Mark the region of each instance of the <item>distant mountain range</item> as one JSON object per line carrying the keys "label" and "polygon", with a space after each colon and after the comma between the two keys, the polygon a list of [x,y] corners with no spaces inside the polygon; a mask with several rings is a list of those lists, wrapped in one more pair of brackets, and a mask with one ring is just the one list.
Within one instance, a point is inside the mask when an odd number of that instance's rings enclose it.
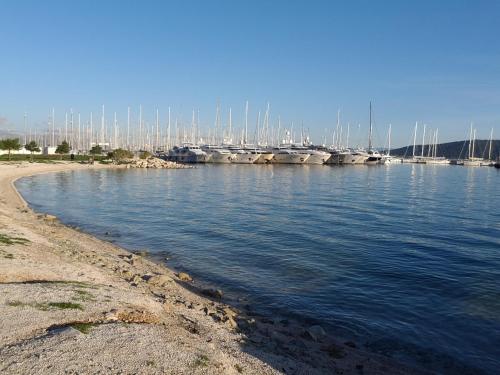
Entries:
{"label": "distant mountain range", "polygon": [[[465,141],[460,141],[438,144],[437,147],[437,156],[443,156],[449,159],[460,159],[468,157],[469,140]],[[488,156],[490,140],[476,140],[474,147],[474,156],[487,158]],[[411,157],[413,154],[413,145],[408,146],[391,150],[390,155]],[[492,140],[492,158],[495,159],[500,156],[500,140]],[[421,145],[415,145],[415,155],[421,155],[422,147]],[[424,156],[428,155],[429,145],[424,145]]]}

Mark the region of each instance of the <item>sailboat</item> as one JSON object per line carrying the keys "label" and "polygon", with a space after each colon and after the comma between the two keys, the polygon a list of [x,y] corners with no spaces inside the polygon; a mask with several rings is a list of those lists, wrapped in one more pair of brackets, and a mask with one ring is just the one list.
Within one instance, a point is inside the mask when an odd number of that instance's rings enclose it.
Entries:
{"label": "sailboat", "polygon": [[392,124],[389,125],[388,136],[388,148],[386,154],[382,155],[382,157],[384,161],[384,163],[389,164],[401,163],[403,161],[399,158],[394,158],[394,157],[390,155],[391,147],[391,134]]}
{"label": "sailboat", "polygon": [[489,164],[482,158],[476,158],[475,155],[475,147],[476,129],[473,129],[472,125],[471,123],[470,134],[469,144],[468,151],[468,159],[464,160],[463,163],[464,166],[481,166]]}
{"label": "sailboat", "polygon": [[374,164],[383,164],[386,162],[385,161],[380,153],[372,148],[372,114],[372,105],[370,100],[369,132],[369,137],[368,150],[366,153],[366,157],[365,164],[373,165]]}
{"label": "sailboat", "polygon": [[426,159],[426,163],[429,164],[438,164],[445,165],[450,164],[450,160],[445,158],[446,157],[437,157],[437,148],[438,140],[437,142],[438,136],[438,129],[436,129],[435,133],[434,131],[433,141],[432,145],[429,145],[431,153],[431,157]]}

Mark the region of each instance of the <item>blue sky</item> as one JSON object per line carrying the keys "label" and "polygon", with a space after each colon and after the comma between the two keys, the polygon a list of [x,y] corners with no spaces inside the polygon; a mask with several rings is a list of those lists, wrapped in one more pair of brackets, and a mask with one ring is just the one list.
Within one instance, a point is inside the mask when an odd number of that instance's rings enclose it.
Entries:
{"label": "blue sky", "polygon": [[256,109],[264,110],[268,100],[271,105],[271,122],[280,115],[284,124],[294,122],[310,129],[313,139],[319,143],[328,128],[329,139],[340,107],[342,123],[360,124],[367,133],[369,100],[373,101],[377,143],[383,143],[388,126],[392,122],[394,144],[408,144],[415,121],[439,130],[441,141],[466,138],[470,121],[475,123],[480,138],[487,138],[492,126],[500,136],[500,2],[496,1],[294,1],[32,1],[12,0],[1,3],[0,42],[0,129],[22,126],[24,110],[28,111],[30,125],[43,127],[51,107],[55,107],[59,122],[63,121],[64,112],[72,108],[85,118],[91,110],[98,113],[102,104],[106,105],[107,114],[117,110],[120,121],[125,119],[127,105],[136,111],[140,103],[152,122],[155,108],[159,107],[163,121],[168,105],[182,121],[189,121],[192,107],[199,109],[202,126],[210,126],[214,123],[216,101],[220,101],[223,111],[232,106],[235,126],[242,123],[245,99],[250,101],[251,124],[255,123]]}

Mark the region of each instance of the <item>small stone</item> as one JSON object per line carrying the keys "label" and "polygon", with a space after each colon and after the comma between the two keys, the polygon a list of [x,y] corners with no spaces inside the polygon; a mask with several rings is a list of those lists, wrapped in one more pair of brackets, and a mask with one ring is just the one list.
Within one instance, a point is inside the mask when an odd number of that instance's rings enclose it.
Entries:
{"label": "small stone", "polygon": [[226,322],[226,323],[231,329],[235,329],[238,328],[238,323],[231,317],[229,317]]}
{"label": "small stone", "polygon": [[177,275],[178,278],[182,281],[191,281],[193,280],[190,275],[184,272],[179,272]]}
{"label": "small stone", "polygon": [[142,278],[146,278],[147,282],[152,285],[160,287],[163,287],[167,285],[172,282],[173,282],[173,279],[166,275],[156,275],[150,276],[146,275]]}
{"label": "small stone", "polygon": [[236,317],[237,315],[237,313],[230,308],[228,307],[224,307],[222,311],[223,311],[224,315],[228,316],[232,318]]}

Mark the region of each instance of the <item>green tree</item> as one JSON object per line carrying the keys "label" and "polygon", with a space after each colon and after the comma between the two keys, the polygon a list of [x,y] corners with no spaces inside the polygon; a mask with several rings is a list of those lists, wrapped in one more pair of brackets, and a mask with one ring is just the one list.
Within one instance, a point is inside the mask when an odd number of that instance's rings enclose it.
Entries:
{"label": "green tree", "polygon": [[22,147],[18,138],[5,138],[7,139],[0,140],[0,149],[4,150],[8,150],[8,159],[10,162],[11,158],[11,151],[14,150],[18,150]]}
{"label": "green tree", "polygon": [[116,149],[112,152],[108,153],[108,157],[109,157],[118,162],[123,161],[121,160],[133,158],[133,153],[127,150],[126,150],[119,148],[117,149]]}
{"label": "green tree", "polygon": [[33,162],[34,154],[34,152],[39,152],[41,151],[40,148],[36,142],[37,141],[31,141],[24,146],[26,150],[30,151],[31,155],[31,162]]}
{"label": "green tree", "polygon": [[90,154],[94,155],[98,155],[102,154],[103,151],[101,146],[100,145],[96,145],[92,147],[90,151]]}
{"label": "green tree", "polygon": [[68,142],[67,141],[63,141],[60,145],[57,146],[55,153],[60,154],[60,158],[62,159],[62,155],[64,154],[68,154],[70,150],[70,146]]}

